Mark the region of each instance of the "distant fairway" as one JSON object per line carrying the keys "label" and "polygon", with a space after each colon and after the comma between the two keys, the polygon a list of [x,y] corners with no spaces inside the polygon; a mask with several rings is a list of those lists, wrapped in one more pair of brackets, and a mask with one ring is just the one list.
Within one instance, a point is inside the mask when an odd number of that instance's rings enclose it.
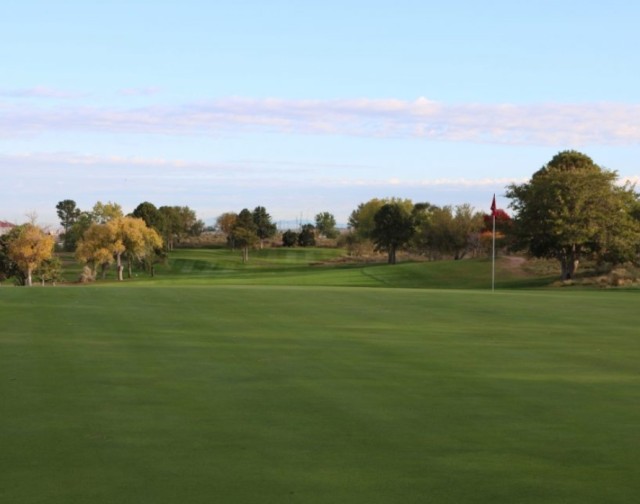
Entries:
{"label": "distant fairway", "polygon": [[[250,251],[250,263],[242,264],[240,252],[222,248],[198,249],[180,249],[171,253],[168,262],[156,267],[157,275],[152,279],[145,272],[134,272],[135,276],[127,282],[141,282],[156,285],[271,285],[418,288],[491,289],[491,260],[483,258],[455,261],[451,260],[433,261],[404,261],[392,266],[385,263],[382,256],[375,262],[360,261],[356,258],[347,258],[345,250],[326,248],[287,248],[281,247]],[[526,274],[522,271],[516,271],[507,259],[499,257],[496,266],[496,287],[501,288],[527,288],[548,286],[558,278],[559,270],[545,276]],[[82,270],[70,254],[65,254],[65,278],[67,282],[76,282]],[[115,272],[112,268],[107,274],[107,282],[116,280]],[[98,283],[105,283],[100,278]]]}
{"label": "distant fairway", "polygon": [[[457,261],[449,260],[426,262],[402,262],[392,266],[382,262],[374,263],[344,262],[344,250],[319,248],[303,249],[274,248],[251,252],[251,262],[242,265],[239,252],[226,249],[180,250],[173,253],[167,265],[159,268],[159,274],[154,281],[161,283],[233,285],[277,285],[424,288],[491,289],[491,260],[486,258]],[[506,258],[499,258],[497,263],[496,286],[500,288],[526,288],[550,285],[558,276],[534,277],[513,270]]]}
{"label": "distant fairway", "polygon": [[[259,285],[222,285],[235,275],[237,283],[265,282],[268,276],[243,275],[242,268],[193,260],[193,251],[155,281],[103,286],[19,289],[0,287],[0,436],[0,503],[288,503],[633,503],[640,494],[640,337],[638,333],[639,291],[503,290],[434,290],[398,288],[403,264],[385,275],[390,288]],[[320,268],[291,274],[291,282],[317,275],[318,283],[340,282],[340,271]],[[347,266],[342,283],[366,282],[367,275]],[[406,280],[411,287],[433,276],[413,274]],[[381,273],[370,281],[383,283]]]}

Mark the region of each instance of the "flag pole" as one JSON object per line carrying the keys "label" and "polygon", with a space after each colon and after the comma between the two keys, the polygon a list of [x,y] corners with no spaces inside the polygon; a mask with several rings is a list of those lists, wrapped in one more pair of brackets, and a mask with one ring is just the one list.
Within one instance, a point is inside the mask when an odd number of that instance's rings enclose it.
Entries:
{"label": "flag pole", "polygon": [[492,222],[492,293],[495,289],[495,247],[496,225],[496,210],[497,210],[495,198],[495,194],[494,194],[491,206]]}
{"label": "flag pole", "polygon": [[496,218],[495,216],[495,212],[493,212],[492,218],[493,222],[492,241],[492,293],[495,289],[495,232],[496,234],[495,227]]}

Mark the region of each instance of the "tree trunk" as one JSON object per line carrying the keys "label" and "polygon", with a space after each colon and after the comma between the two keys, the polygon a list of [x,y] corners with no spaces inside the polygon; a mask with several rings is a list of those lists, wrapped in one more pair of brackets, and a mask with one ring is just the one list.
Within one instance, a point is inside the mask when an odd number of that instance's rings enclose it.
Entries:
{"label": "tree trunk", "polygon": [[561,270],[562,280],[571,280],[577,270],[579,262],[577,259],[569,258],[565,258],[561,260]]}
{"label": "tree trunk", "polygon": [[454,260],[461,260],[465,257],[466,253],[466,250],[457,250],[454,255]]}
{"label": "tree trunk", "polygon": [[392,245],[392,246],[389,247],[388,254],[388,264],[396,264],[396,247]]}
{"label": "tree trunk", "polygon": [[127,258],[128,266],[128,278],[131,279],[132,277],[132,259],[130,256]]}
{"label": "tree trunk", "polygon": [[123,267],[121,258],[121,254],[117,254],[116,258],[117,264],[117,271],[118,281],[123,281]]}
{"label": "tree trunk", "polygon": [[26,284],[24,285],[31,287],[32,285],[32,270],[33,269],[29,268],[27,270],[26,280]]}
{"label": "tree trunk", "polygon": [[568,250],[564,251],[560,258],[561,268],[561,276],[563,281],[568,280],[572,280],[574,275],[578,269],[579,261],[579,251],[575,245]]}

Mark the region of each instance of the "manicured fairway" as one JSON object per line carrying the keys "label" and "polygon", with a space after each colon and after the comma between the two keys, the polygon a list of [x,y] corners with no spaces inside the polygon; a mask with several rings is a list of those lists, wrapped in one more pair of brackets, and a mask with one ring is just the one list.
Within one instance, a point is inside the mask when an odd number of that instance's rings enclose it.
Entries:
{"label": "manicured fairway", "polygon": [[500,292],[355,288],[133,285],[32,289],[0,288],[0,502],[13,503],[392,503],[633,503],[640,493],[640,341],[637,291],[504,291]]}

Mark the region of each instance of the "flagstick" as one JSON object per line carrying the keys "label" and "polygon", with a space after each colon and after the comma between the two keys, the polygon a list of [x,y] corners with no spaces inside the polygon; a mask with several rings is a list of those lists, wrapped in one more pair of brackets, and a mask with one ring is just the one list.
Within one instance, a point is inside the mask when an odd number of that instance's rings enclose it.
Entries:
{"label": "flagstick", "polygon": [[493,216],[493,221],[492,244],[492,293],[495,289],[495,224],[496,222],[495,211],[492,212]]}

